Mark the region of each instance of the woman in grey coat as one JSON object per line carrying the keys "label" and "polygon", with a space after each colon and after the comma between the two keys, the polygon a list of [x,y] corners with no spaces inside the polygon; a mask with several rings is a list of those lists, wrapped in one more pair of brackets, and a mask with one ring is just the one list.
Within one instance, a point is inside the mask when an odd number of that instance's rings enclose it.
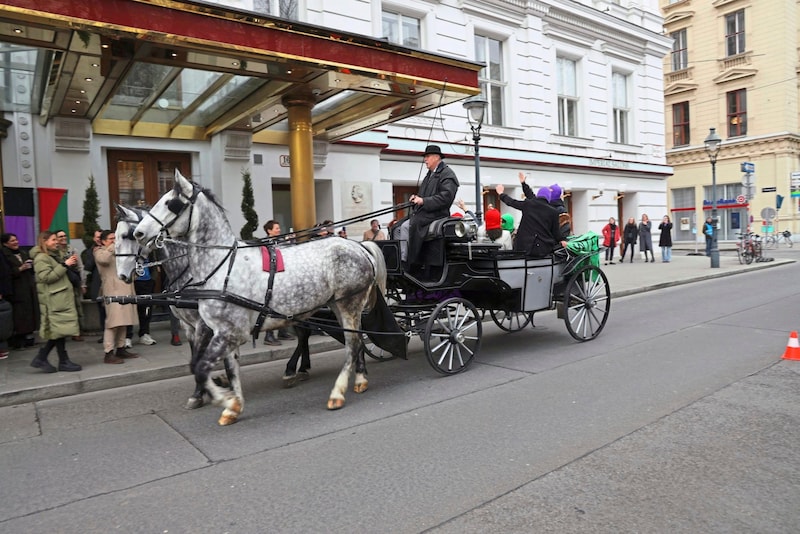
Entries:
{"label": "woman in grey coat", "polygon": [[639,234],[639,243],[640,251],[645,253],[645,262],[648,262],[647,253],[649,250],[651,259],[648,261],[655,262],[652,242],[651,229],[652,224],[647,214],[643,214],[641,221],[638,226]]}

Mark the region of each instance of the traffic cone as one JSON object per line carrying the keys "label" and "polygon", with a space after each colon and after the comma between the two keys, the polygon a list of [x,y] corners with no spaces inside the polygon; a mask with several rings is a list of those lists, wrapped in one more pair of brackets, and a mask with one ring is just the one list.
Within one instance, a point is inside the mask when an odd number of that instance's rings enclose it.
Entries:
{"label": "traffic cone", "polygon": [[792,331],[784,354],[782,359],[795,360],[800,360],[800,343],[798,343],[798,336],[797,331]]}

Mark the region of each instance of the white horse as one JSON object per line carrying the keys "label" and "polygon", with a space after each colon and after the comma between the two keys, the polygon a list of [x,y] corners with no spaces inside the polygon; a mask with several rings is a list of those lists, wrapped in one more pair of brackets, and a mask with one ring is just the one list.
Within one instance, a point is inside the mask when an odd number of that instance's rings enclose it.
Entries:
{"label": "white horse", "polygon": [[[377,293],[385,294],[386,272],[383,256],[377,245],[335,238],[321,239],[282,249],[284,271],[271,275],[263,270],[261,249],[238,241],[222,209],[211,192],[188,180],[176,171],[175,186],[156,203],[136,227],[133,235],[143,247],[152,248],[165,239],[178,239],[187,244],[190,273],[194,283],[181,291],[186,296],[197,296],[199,317],[215,334],[199,356],[194,370],[195,378],[212,396],[214,403],[225,407],[218,423],[225,425],[234,423],[243,410],[244,398],[240,391],[225,391],[209,380],[209,373],[219,359],[250,339],[254,325],[263,330],[279,328],[311,316],[320,307],[329,306],[344,329],[346,359],[328,399],[327,409],[343,408],[350,375],[355,370],[355,392],[367,391],[368,383],[360,335],[361,311],[375,301]],[[238,362],[233,361],[234,374],[238,376]]]}

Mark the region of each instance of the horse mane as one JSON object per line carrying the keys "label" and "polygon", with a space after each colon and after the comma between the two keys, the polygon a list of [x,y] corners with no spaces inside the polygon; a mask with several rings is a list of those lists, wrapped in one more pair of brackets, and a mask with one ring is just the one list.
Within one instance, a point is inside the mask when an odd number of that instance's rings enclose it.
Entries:
{"label": "horse mane", "polygon": [[204,187],[201,185],[193,181],[190,181],[193,187],[198,189],[202,193],[218,208],[224,213],[226,213],[226,210],[212,190]]}

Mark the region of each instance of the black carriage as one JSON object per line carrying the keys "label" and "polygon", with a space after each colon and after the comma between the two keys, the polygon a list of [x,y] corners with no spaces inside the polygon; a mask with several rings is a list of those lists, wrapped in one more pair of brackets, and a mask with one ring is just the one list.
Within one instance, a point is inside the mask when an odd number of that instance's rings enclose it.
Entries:
{"label": "black carriage", "polygon": [[[442,374],[454,374],[465,370],[480,350],[483,320],[487,311],[498,326],[508,332],[518,331],[531,324],[535,312],[556,309],[571,336],[581,342],[593,339],[603,330],[610,310],[611,298],[607,277],[599,267],[599,248],[596,235],[584,238],[586,252],[573,252],[571,247],[556,252],[550,257],[539,259],[527,257],[523,253],[500,250],[500,245],[475,241],[475,226],[459,218],[447,218],[432,223],[427,239],[445,239],[442,273],[434,279],[425,279],[407,269],[401,261],[401,242],[395,239],[377,242],[383,251],[388,273],[387,286],[387,301],[400,327],[409,335],[419,335],[423,342],[427,359],[433,368]],[[365,338],[366,353],[376,359],[391,359],[392,355],[381,350]]]}

